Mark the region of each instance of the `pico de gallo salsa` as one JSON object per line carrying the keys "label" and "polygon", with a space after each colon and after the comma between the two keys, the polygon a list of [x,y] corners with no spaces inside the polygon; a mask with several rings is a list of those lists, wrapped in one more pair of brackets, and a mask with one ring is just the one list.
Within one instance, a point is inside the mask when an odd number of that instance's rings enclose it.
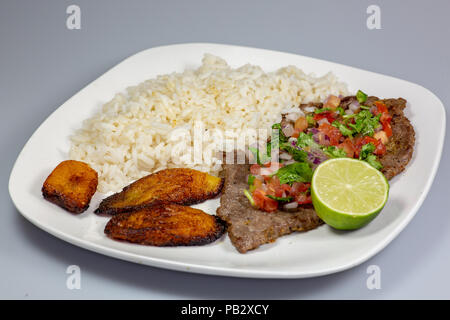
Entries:
{"label": "pico de gallo salsa", "polygon": [[[312,204],[310,186],[313,170],[322,162],[331,158],[345,157],[356,158],[367,162],[378,170],[382,168],[379,157],[386,153],[386,145],[392,135],[391,117],[385,104],[381,101],[376,101],[372,107],[365,106],[368,95],[360,90],[356,93],[356,98],[345,110],[340,106],[342,97],[331,95],[325,100],[321,107],[305,113],[294,121],[283,121],[272,126],[278,136],[277,143],[268,142],[264,150],[249,148],[256,160],[256,164],[251,165],[248,180],[249,189],[244,191],[252,206],[267,212],[273,212],[280,209],[287,211],[295,211],[300,205],[307,205]],[[279,148],[279,160],[271,160],[272,148]]]}

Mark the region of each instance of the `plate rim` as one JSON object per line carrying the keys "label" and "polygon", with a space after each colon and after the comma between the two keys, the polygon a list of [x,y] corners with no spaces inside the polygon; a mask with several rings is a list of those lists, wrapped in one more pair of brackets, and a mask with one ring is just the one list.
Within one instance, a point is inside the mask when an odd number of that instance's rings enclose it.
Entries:
{"label": "plate rim", "polygon": [[[436,176],[442,156],[445,138],[446,126],[446,113],[443,103],[433,92],[419,84],[391,76],[334,62],[293,53],[246,46],[201,42],[194,42],[190,43],[180,43],[153,47],[142,50],[123,59],[98,77],[79,90],[52,112],[48,116],[35,130],[21,149],[15,161],[10,174],[8,186],[9,194],[18,212],[25,218],[37,227],[56,237],[73,245],[104,255],[126,261],[165,269],[210,275],[247,278],[285,279],[317,277],[343,271],[361,264],[368,260],[380,252],[400,234],[415,216],[422,205],[427,196]],[[363,71],[374,75],[386,77],[418,87],[434,97],[438,103],[438,109],[441,114],[440,134],[437,143],[437,153],[432,164],[431,173],[428,178],[421,194],[418,200],[405,219],[398,223],[393,230],[368,252],[353,260],[338,267],[326,268],[316,272],[314,271],[296,273],[292,271],[288,272],[284,271],[249,270],[226,267],[211,266],[199,264],[175,261],[148,256],[144,257],[137,254],[118,249],[103,246],[96,243],[67,234],[43,223],[41,223],[21,209],[20,201],[16,198],[14,178],[18,169],[18,163],[27,147],[31,142],[36,134],[55,113],[59,112],[76,96],[94,83],[106,76],[125,62],[149,51],[157,49],[165,49],[186,46],[210,46],[257,50],[263,53],[284,54],[310,59],[316,62],[331,64],[359,71]]]}

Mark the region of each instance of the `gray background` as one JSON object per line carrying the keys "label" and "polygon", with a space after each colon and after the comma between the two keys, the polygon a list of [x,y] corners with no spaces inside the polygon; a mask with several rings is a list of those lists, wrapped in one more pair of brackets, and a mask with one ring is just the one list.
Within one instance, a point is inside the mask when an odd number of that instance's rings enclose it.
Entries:
{"label": "gray background", "polygon": [[[165,1],[104,1],[96,0],[46,1],[10,1],[0,0],[0,106],[1,110],[0,141],[1,162],[0,221],[0,298],[57,298],[68,299],[91,298],[126,298],[169,299],[175,298],[226,299],[283,299],[450,298],[449,280],[450,264],[450,222],[448,200],[450,183],[449,142],[448,136],[439,170],[428,197],[412,222],[387,248],[364,264],[347,271],[318,278],[298,280],[259,280],[219,277],[176,272],[138,265],[99,255],[68,244],[38,229],[21,217],[10,200],[7,184],[13,164],[22,147],[41,122],[63,102],[124,58],[141,50],[160,45],[187,42],[211,42],[252,46],[296,53],[349,65],[405,79],[429,88],[445,103],[450,100],[449,86],[450,56],[448,15],[450,4],[448,0],[432,1]],[[80,265],[82,272],[82,290],[67,290],[65,269],[72,264]],[[82,30],[66,29],[66,6],[78,3],[82,12]],[[371,3],[381,6],[382,30],[367,30],[366,25],[366,9]],[[373,263],[381,267],[381,290],[367,290],[366,285],[366,268]]]}

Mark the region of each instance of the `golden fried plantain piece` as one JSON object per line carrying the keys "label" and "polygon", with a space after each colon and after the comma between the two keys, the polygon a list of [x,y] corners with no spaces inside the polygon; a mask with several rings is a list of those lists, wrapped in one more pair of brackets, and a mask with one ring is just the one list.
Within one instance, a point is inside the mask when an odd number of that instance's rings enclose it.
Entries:
{"label": "golden fried plantain piece", "polygon": [[83,162],[71,160],[67,160],[60,163],[51,173],[44,182],[42,189],[43,197],[49,201],[73,213],[80,213],[86,210],[89,206],[90,201],[97,188],[98,182],[98,176],[96,171],[92,169],[89,165]]}
{"label": "golden fried plantain piece", "polygon": [[107,236],[113,239],[146,245],[161,246],[185,246],[202,245],[210,243],[221,237],[225,231],[225,224],[219,217],[207,214],[201,210],[175,204],[167,204],[165,205],[157,205],[129,213],[124,213],[113,216],[107,224],[104,231]]}
{"label": "golden fried plantain piece", "polygon": [[105,214],[115,214],[133,211],[155,205],[167,203],[173,203],[183,205],[189,205],[198,203],[214,197],[220,193],[224,183],[223,179],[196,170],[184,168],[175,168],[173,169],[165,169],[142,178],[125,187],[120,193],[113,194],[102,201],[94,213]]}

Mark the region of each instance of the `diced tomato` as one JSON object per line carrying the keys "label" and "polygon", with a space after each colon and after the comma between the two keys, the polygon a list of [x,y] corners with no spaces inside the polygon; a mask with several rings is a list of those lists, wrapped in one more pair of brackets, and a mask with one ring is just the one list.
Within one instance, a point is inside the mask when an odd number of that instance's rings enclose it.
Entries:
{"label": "diced tomato", "polygon": [[252,194],[253,199],[257,208],[262,209],[264,206],[265,192],[261,189],[256,189]]}
{"label": "diced tomato", "polygon": [[302,132],[306,129],[308,128],[308,122],[306,118],[307,117],[299,117],[295,122],[295,123],[294,127],[295,131]]}
{"label": "diced tomato", "polygon": [[258,189],[262,187],[263,181],[257,178],[255,179],[254,180],[253,185],[255,189]]}
{"label": "diced tomato", "polygon": [[314,115],[314,120],[317,121],[318,121],[325,118],[327,119],[329,123],[332,123],[335,119],[334,113],[329,111],[324,111],[326,112],[319,113]]}
{"label": "diced tomato", "polygon": [[386,133],[385,132],[381,130],[376,133],[375,133],[373,137],[377,139],[378,140],[379,140],[384,144],[386,144],[388,142],[388,138]]}
{"label": "diced tomato", "polygon": [[272,212],[277,210],[278,208],[278,201],[274,200],[267,197],[265,197],[264,202],[264,206],[263,210],[267,212]]}
{"label": "diced tomato", "polygon": [[250,173],[254,175],[259,175],[260,173],[261,166],[257,164],[254,164],[250,166]]}
{"label": "diced tomato", "polygon": [[388,113],[383,113],[381,117],[380,116],[380,121],[383,127],[383,132],[384,130],[387,136],[388,137],[392,136],[392,128],[390,123],[392,119],[391,115]]}
{"label": "diced tomato", "polygon": [[377,101],[374,103],[378,110],[378,113],[388,113],[388,110],[385,104],[381,101]]}
{"label": "diced tomato", "polygon": [[348,138],[346,138],[342,143],[337,146],[339,148],[344,150],[349,158],[353,158],[355,154],[355,148],[352,141]]}
{"label": "diced tomato", "polygon": [[329,137],[330,141],[329,145],[336,146],[339,144],[339,140],[342,136],[342,134],[339,129],[327,123],[322,123],[318,128],[319,131],[324,133],[325,135]]}
{"label": "diced tomato", "polygon": [[267,184],[268,192],[268,194],[278,197],[281,197],[284,191],[280,184],[279,178],[276,176],[272,176],[270,180]]}
{"label": "diced tomato", "polygon": [[378,155],[382,155],[386,152],[386,148],[383,143],[379,140],[378,140],[373,137],[366,136],[363,138],[358,138],[355,142],[355,154],[358,158],[362,147],[366,144],[371,143],[375,146],[375,149],[374,154]]}
{"label": "diced tomato", "polygon": [[329,108],[334,111],[339,105],[341,100],[339,97],[332,95],[330,95],[327,99],[323,106],[323,108]]}
{"label": "diced tomato", "polygon": [[387,137],[391,137],[392,135],[392,128],[390,123],[382,123],[383,125],[383,130],[386,134]]}
{"label": "diced tomato", "polygon": [[367,143],[372,143],[376,146],[378,142],[378,140],[374,138],[369,136],[365,136],[362,140],[362,145],[369,144]]}
{"label": "diced tomato", "polygon": [[386,147],[383,143],[382,144],[380,140],[377,141],[380,142],[376,145],[375,149],[374,154],[379,155],[384,155],[382,154],[386,153]]}
{"label": "diced tomato", "polygon": [[275,175],[271,177],[270,184],[275,187],[280,187],[280,181],[278,177],[278,176]]}
{"label": "diced tomato", "polygon": [[300,193],[302,192],[306,192],[309,189],[310,185],[309,183],[294,182],[291,188],[289,195],[295,197]]}
{"label": "diced tomato", "polygon": [[312,201],[311,196],[306,194],[307,193],[301,193],[295,198],[298,204],[307,204],[312,203]]}
{"label": "diced tomato", "polygon": [[392,128],[390,123],[392,119],[392,117],[389,113],[388,109],[384,103],[380,101],[376,101],[374,105],[378,108],[375,112],[375,116],[376,115],[381,113],[380,122],[382,125],[385,132],[387,136],[388,137],[392,136]]}
{"label": "diced tomato", "polygon": [[252,196],[255,203],[255,206],[264,211],[271,212],[276,211],[278,207],[278,203],[277,201],[266,196],[267,193],[260,189],[256,189],[253,193]]}
{"label": "diced tomato", "polygon": [[259,172],[260,175],[267,176],[271,175],[275,172],[280,168],[283,167],[283,164],[276,162],[269,162],[265,164],[261,168]]}
{"label": "diced tomato", "polygon": [[287,184],[283,184],[282,183],[281,188],[286,194],[290,194],[291,192],[291,186],[290,186]]}
{"label": "diced tomato", "polygon": [[382,113],[381,117],[380,118],[380,122],[383,123],[390,123],[390,122],[392,118],[392,116],[388,113]]}

